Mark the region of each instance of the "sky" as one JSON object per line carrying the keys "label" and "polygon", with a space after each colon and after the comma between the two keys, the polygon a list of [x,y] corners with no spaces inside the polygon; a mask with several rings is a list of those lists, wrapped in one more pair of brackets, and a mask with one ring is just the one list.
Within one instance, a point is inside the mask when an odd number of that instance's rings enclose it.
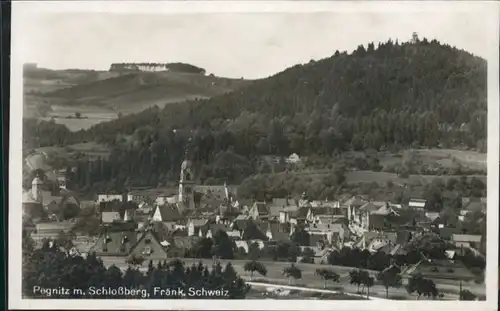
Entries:
{"label": "sky", "polygon": [[41,67],[53,69],[67,69],[71,68],[105,70],[114,62],[184,62],[205,68],[207,72],[220,76],[249,79],[266,77],[294,65],[331,56],[336,50],[352,52],[358,45],[373,42],[386,41],[390,38],[406,42],[415,31],[422,38],[435,39],[486,58],[491,47],[491,38],[485,34],[491,33],[491,27],[498,27],[497,21],[485,17],[484,12],[476,10],[458,12],[441,10],[416,12],[357,12],[352,10],[347,12],[237,13],[184,13],[180,14],[152,13],[131,14],[127,13],[74,12],[44,13],[35,14],[24,20],[17,42],[21,47],[23,62],[36,62]]}

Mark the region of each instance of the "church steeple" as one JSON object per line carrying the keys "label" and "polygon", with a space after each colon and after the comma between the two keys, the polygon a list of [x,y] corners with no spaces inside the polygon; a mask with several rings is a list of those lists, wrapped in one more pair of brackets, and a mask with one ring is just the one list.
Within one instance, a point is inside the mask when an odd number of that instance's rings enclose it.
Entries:
{"label": "church steeple", "polygon": [[191,138],[189,138],[188,142],[185,149],[184,160],[181,165],[181,170],[180,175],[179,186],[178,201],[184,203],[190,207],[194,207],[194,181],[193,166],[192,162],[190,158],[190,146]]}

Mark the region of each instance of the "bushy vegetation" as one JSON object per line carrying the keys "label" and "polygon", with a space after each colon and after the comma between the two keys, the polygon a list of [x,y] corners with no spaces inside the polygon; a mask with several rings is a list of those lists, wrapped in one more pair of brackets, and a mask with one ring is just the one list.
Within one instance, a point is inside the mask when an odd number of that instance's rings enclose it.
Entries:
{"label": "bushy vegetation", "polygon": [[[110,298],[115,299],[124,298],[129,299],[133,298],[180,299],[184,298],[199,299],[244,299],[250,289],[237,274],[229,262],[224,269],[218,263],[210,269],[202,264],[185,267],[182,261],[176,260],[172,262],[160,262],[155,266],[150,260],[146,274],[141,272],[136,266],[137,262],[130,262],[131,266],[124,272],[114,265],[106,269],[101,259],[97,258],[94,254],[90,254],[85,258],[78,256],[71,256],[59,248],[58,244],[52,241],[46,241],[42,248],[34,250],[31,243],[23,243],[23,292],[25,297],[36,298],[48,298],[48,293],[34,290],[34,288],[55,289],[63,287],[69,290],[50,293],[50,298],[75,298],[98,299]],[[203,296],[197,295],[188,297],[176,290],[183,289],[184,294],[189,296],[189,288],[212,290],[219,290],[228,296]],[[123,292],[111,293],[100,293],[91,289],[98,289],[105,288],[109,290],[116,290],[123,288],[134,290],[135,294]],[[162,295],[153,289],[155,288],[170,289],[174,294]],[[73,290],[80,289],[84,290],[85,294]]]}

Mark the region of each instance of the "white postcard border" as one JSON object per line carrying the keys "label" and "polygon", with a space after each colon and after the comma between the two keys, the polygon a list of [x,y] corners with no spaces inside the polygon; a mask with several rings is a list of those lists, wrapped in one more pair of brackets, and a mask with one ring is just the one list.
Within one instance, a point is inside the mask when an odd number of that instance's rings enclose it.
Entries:
{"label": "white postcard border", "polygon": [[[498,24],[499,20],[499,3],[476,1],[443,1],[439,2],[427,1],[418,2],[352,1],[334,1],[328,2],[302,1],[136,1],[57,1],[23,2],[12,3],[12,29],[11,82],[9,177],[9,248],[8,272],[9,308],[36,309],[75,309],[98,310],[106,309],[197,310],[340,310],[397,310],[409,308],[413,310],[433,310],[437,308],[459,310],[497,310],[498,276],[498,217],[499,197],[498,193],[499,169],[499,60],[498,49],[499,35]],[[485,12],[485,18],[492,19],[492,29],[490,34],[480,34],[491,38],[491,52],[488,59],[488,161],[487,234],[486,301],[478,302],[373,300],[369,301],[316,300],[111,300],[83,300],[21,299],[21,239],[22,191],[21,187],[22,171],[22,61],[19,56],[23,53],[17,39],[23,36],[21,18],[36,13],[47,12],[90,12],[143,13],[159,13],[272,12],[325,12],[329,11],[344,12],[362,11],[379,12],[409,11],[471,11],[476,10]]]}

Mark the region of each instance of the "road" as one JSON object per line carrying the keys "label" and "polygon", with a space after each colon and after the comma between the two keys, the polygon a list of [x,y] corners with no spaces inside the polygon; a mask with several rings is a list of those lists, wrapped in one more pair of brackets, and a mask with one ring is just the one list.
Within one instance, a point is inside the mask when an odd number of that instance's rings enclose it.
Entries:
{"label": "road", "polygon": [[[266,287],[267,289],[271,288],[280,289],[284,289],[304,291],[313,292],[333,294],[343,294],[349,296],[364,298],[366,298],[366,295],[347,293],[341,292],[339,291],[322,289],[302,287],[286,285],[280,285],[268,283],[260,283],[248,281],[245,283],[248,284],[252,286],[253,287]],[[370,300],[386,300],[386,299],[375,297],[369,297]]]}
{"label": "road", "polygon": [[[349,281],[349,272],[354,268],[350,267],[317,265],[313,264],[296,264],[302,271],[302,279],[296,281],[294,286],[312,289],[323,289],[324,281],[314,274],[317,268],[328,268],[333,270],[340,275],[340,282],[336,284],[329,283],[330,290],[344,291],[345,293],[356,294],[358,289],[356,285],[351,285]],[[261,261],[267,268],[268,272],[266,276],[254,275],[253,281],[268,282],[277,286],[288,285],[288,280],[282,273],[283,268],[291,264],[286,262]],[[437,283],[437,287],[444,295],[444,300],[458,300],[458,296],[459,286],[452,284]],[[244,263],[248,260],[220,260],[223,266],[230,261],[236,271],[245,281],[251,281],[248,273],[243,268]],[[409,295],[404,287],[398,288],[389,288],[389,299],[397,299],[412,300],[416,299],[416,295]],[[125,257],[102,257],[105,266],[115,265],[124,271],[128,266],[125,262]],[[384,287],[380,285],[376,285],[370,288],[370,295],[382,298],[386,298],[386,291]],[[200,263],[200,261],[205,265],[210,265],[214,262],[208,259],[178,258],[188,265]],[[463,287],[478,295],[484,295],[485,290],[484,286],[475,284]],[[146,261],[140,269],[143,273],[147,270]],[[369,271],[370,275],[375,275],[376,271]]]}

